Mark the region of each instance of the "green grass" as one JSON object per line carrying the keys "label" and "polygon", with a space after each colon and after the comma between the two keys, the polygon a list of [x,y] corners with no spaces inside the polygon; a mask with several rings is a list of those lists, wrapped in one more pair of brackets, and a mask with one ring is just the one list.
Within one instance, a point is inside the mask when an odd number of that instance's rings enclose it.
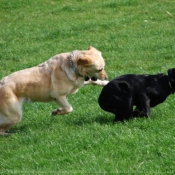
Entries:
{"label": "green grass", "polygon": [[[155,1],[149,0],[142,1],[136,0],[111,0],[107,1],[91,0],[65,0],[55,0],[51,1],[47,0],[0,0],[0,46],[1,50],[0,55],[0,78],[18,70],[34,66],[48,59],[56,54],[69,51],[86,49],[91,45],[102,51],[103,56],[106,62],[106,70],[110,79],[122,74],[131,73],[146,73],[155,74],[159,72],[167,73],[167,69],[174,67],[175,63],[175,1],[169,0],[159,0]],[[149,119],[141,118],[131,120],[121,123],[113,124],[113,115],[101,110],[97,102],[101,87],[89,86],[80,89],[78,93],[69,97],[69,101],[72,105],[74,109],[73,113],[63,116],[50,117],[51,111],[57,107],[55,103],[26,103],[23,107],[23,120],[10,131],[14,133],[9,137],[0,137],[0,174],[46,174],[50,175],[59,174],[144,174],[175,174],[175,165],[174,161],[175,153],[175,114],[174,95],[170,96],[164,103],[152,109],[152,113]]]}

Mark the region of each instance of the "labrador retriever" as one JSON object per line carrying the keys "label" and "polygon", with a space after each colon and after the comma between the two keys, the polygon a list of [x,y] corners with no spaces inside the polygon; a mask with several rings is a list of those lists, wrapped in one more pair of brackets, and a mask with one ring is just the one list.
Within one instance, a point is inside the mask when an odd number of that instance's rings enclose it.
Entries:
{"label": "labrador retriever", "polygon": [[[116,116],[114,121],[121,121],[126,120],[132,117],[138,117],[136,116],[144,117],[148,117],[151,113],[150,108],[155,106],[165,101],[167,97],[175,92],[175,68],[168,70],[168,76],[162,73],[155,75],[140,75],[130,74],[124,75],[117,77],[111,81],[105,86],[103,88],[98,100],[100,107],[104,110],[112,113]],[[137,107],[133,110],[133,106]]]}
{"label": "labrador retriever", "polygon": [[72,112],[73,108],[67,101],[67,96],[71,94],[76,93],[81,86],[88,84],[98,85],[103,86],[107,83],[107,75],[104,69],[105,63],[100,51],[90,46],[88,50],[78,51],[78,50],[71,52],[59,54],[51,58],[45,62],[35,67],[30,68],[15,72],[3,78],[0,82],[0,133],[3,134],[8,130],[15,125],[21,120],[22,114],[22,105],[25,100],[28,99],[32,101],[45,102],[55,101],[59,105],[58,109],[52,111],[52,115],[56,115],[65,114]]}

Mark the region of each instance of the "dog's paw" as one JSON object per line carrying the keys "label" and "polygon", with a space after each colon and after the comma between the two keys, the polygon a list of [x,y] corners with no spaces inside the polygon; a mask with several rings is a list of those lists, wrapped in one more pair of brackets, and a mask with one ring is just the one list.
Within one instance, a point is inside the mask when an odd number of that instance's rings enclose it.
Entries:
{"label": "dog's paw", "polygon": [[132,112],[132,117],[149,117],[150,114],[143,111],[141,111],[137,109]]}
{"label": "dog's paw", "polygon": [[4,132],[0,132],[0,136],[7,137],[11,135],[10,133]]}
{"label": "dog's paw", "polygon": [[63,109],[62,108],[53,110],[51,115],[53,116],[58,115],[62,115],[67,114],[71,112],[73,112],[71,111],[73,110],[71,106],[69,110]]}
{"label": "dog's paw", "polygon": [[53,116],[58,115],[61,111],[61,109],[56,109],[52,111],[51,115]]}

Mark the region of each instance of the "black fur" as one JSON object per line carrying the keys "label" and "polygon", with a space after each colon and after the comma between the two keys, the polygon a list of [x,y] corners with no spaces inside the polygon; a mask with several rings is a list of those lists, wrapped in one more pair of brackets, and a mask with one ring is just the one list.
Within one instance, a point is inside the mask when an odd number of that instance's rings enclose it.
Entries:
{"label": "black fur", "polygon": [[[155,106],[165,101],[165,100],[170,94],[175,92],[175,68],[168,70],[168,76],[162,73],[155,75],[143,75],[129,74],[117,77],[111,81],[103,88],[98,100],[100,107],[104,110],[115,114],[115,121],[121,121],[126,120],[132,117],[138,117],[136,116],[144,117],[148,117],[151,113],[150,108]],[[133,106],[137,107],[133,110]]]}

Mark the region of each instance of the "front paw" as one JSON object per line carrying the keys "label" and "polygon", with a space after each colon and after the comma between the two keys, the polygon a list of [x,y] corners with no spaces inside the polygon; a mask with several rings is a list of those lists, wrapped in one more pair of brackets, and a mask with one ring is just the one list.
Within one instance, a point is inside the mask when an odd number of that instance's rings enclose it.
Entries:
{"label": "front paw", "polygon": [[11,135],[11,133],[5,132],[6,131],[2,132],[0,130],[0,136],[7,137]]}
{"label": "front paw", "polygon": [[60,109],[56,109],[54,110],[53,110],[51,114],[52,116],[59,115],[62,110]]}
{"label": "front paw", "polygon": [[132,117],[136,117],[140,116],[141,112],[141,111],[137,109],[132,112]]}
{"label": "front paw", "polygon": [[71,111],[73,110],[71,106],[69,110],[67,110],[62,108],[53,110],[52,112],[52,116],[58,115],[62,115],[67,114],[71,112],[73,112]]}
{"label": "front paw", "polygon": [[137,109],[133,111],[132,114],[133,117],[149,117],[150,114],[143,111],[141,111]]}

